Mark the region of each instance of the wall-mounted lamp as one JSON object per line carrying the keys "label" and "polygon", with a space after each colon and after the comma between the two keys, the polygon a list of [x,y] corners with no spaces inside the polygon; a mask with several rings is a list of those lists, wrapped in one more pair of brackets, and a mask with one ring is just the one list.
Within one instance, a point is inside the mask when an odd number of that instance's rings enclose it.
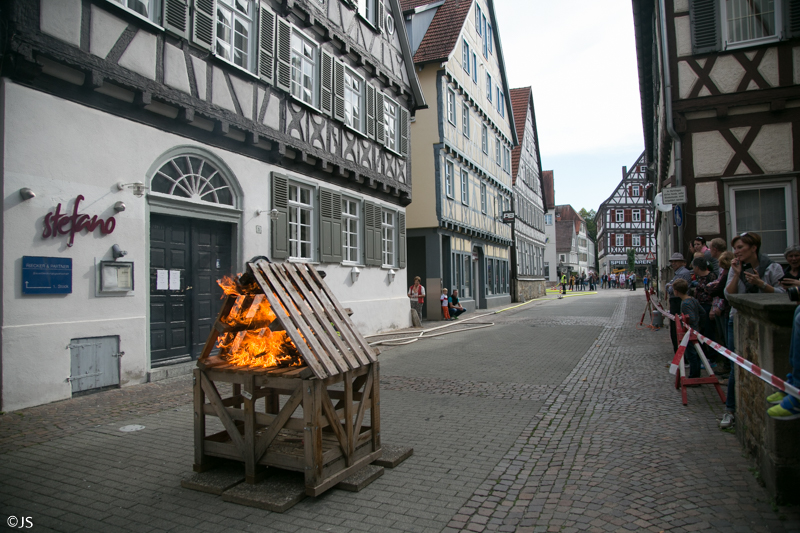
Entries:
{"label": "wall-mounted lamp", "polygon": [[272,221],[277,221],[280,215],[279,211],[278,210],[273,208],[270,212],[270,217]]}
{"label": "wall-mounted lamp", "polygon": [[132,189],[134,195],[141,198],[144,194],[147,188],[143,182],[139,181],[138,182],[126,183],[119,182],[117,185],[118,189],[121,191],[127,188]]}
{"label": "wall-mounted lamp", "polygon": [[258,216],[259,216],[266,212],[266,210],[262,209],[257,209],[255,213],[257,217]]}
{"label": "wall-mounted lamp", "polygon": [[126,205],[123,201],[119,201],[115,203],[114,208],[114,209],[117,213],[122,212],[126,210]]}
{"label": "wall-mounted lamp", "polygon": [[118,244],[114,244],[112,247],[112,255],[115,260],[125,256],[127,255],[127,251],[121,249],[121,248]]}
{"label": "wall-mounted lamp", "polygon": [[353,266],[350,273],[351,279],[354,284],[358,279],[361,272],[357,267]]}
{"label": "wall-mounted lamp", "polygon": [[23,201],[29,200],[35,197],[36,196],[34,192],[29,188],[25,187],[25,188],[20,188],[19,193]]}
{"label": "wall-mounted lamp", "polygon": [[388,273],[388,278],[390,283],[394,282],[395,276],[396,276],[396,272],[394,269],[390,269]]}

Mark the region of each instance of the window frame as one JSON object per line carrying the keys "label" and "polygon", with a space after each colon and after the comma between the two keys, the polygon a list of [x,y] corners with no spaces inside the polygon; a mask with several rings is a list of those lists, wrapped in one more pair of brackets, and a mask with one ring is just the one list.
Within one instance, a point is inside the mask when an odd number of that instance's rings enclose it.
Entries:
{"label": "window frame", "polygon": [[[346,127],[363,135],[366,135],[366,111],[365,107],[366,101],[366,79],[349,66],[345,65],[344,72],[344,120],[343,122]],[[348,75],[352,78],[354,77],[360,79],[359,102],[359,128],[347,123],[348,114],[348,105],[348,95],[355,92],[348,86],[347,79]]]}
{"label": "window frame", "polygon": [[165,30],[163,23],[163,2],[166,0],[152,0],[154,6],[153,13],[158,20],[152,19],[143,15],[132,8],[128,7],[127,2],[129,0],[108,0],[108,2],[118,8],[154,26],[161,31]]}
{"label": "window frame", "polygon": [[[290,85],[290,95],[296,100],[317,110],[319,109],[321,78],[320,74],[321,54],[321,48],[319,44],[294,25],[291,25],[291,36],[292,45],[290,45],[290,52],[291,56],[290,63],[291,72]],[[308,41],[314,50],[312,98],[313,102],[309,103],[300,96],[295,93],[296,80],[294,75],[295,71],[295,49],[293,45],[295,35],[299,36],[301,40]]]}
{"label": "window frame", "polygon": [[635,184],[631,186],[631,196],[634,197],[639,197],[641,196],[640,191],[640,186],[637,184]]}
{"label": "window frame", "polygon": [[456,108],[455,97],[455,93],[452,88],[447,88],[447,119],[453,126],[457,125],[456,113],[455,112]]}
{"label": "window frame", "polygon": [[[373,28],[377,30],[380,26],[380,22],[378,19],[378,2],[383,0],[359,0],[356,4],[356,11],[360,18],[369,24]],[[369,19],[369,9],[374,15],[375,21]],[[364,10],[368,13],[362,13],[362,6]]]}
{"label": "window frame", "polygon": [[633,234],[632,237],[632,246],[635,247],[640,247],[642,246],[641,241],[641,235],[639,234]]}
{"label": "window frame", "polygon": [[487,79],[486,78],[487,89],[487,99],[489,103],[492,103],[493,97],[493,85],[492,78],[491,74],[488,72],[486,73]]}
{"label": "window frame", "polygon": [[624,223],[624,210],[620,209],[616,209],[614,210],[615,214],[615,222],[618,223]]}
{"label": "window frame", "polygon": [[[381,262],[383,268],[392,268],[396,266],[397,253],[396,246],[397,240],[396,236],[397,212],[390,210],[381,208]],[[392,219],[390,223],[386,221],[389,215]],[[387,243],[390,244],[391,250],[387,250]],[[390,262],[385,261],[389,255]],[[391,239],[386,237],[391,234]]]}
{"label": "window frame", "polygon": [[470,48],[469,44],[466,39],[467,38],[462,38],[462,67],[467,74],[471,73],[470,64],[471,66]]}
{"label": "window frame", "polygon": [[[384,146],[389,150],[399,155],[400,155],[400,104],[384,93],[383,99],[384,105]],[[387,106],[391,106],[395,109],[394,122],[394,135],[392,139],[394,146],[389,146],[390,132],[390,125],[387,119],[388,117],[386,110]]]}
{"label": "window frame", "polygon": [[460,179],[461,199],[461,203],[465,205],[469,205],[469,172],[465,169],[460,169]]}
{"label": "window frame", "polygon": [[[215,4],[214,25],[215,23],[213,52],[214,56],[228,63],[253,75],[258,75],[258,51],[259,27],[258,12],[260,5],[256,0],[231,0],[231,5],[227,4],[225,0],[216,0]],[[246,66],[236,63],[233,54],[235,47],[236,37],[235,24],[239,18],[249,17],[249,35],[247,55],[249,64]],[[220,10],[230,11],[231,21],[230,32],[231,42],[224,42],[220,37],[219,26],[220,22],[219,15]],[[237,1],[245,1],[251,6],[251,15],[245,15],[235,8]],[[226,57],[218,51],[218,46],[222,41],[230,47],[231,58]]]}
{"label": "window frame", "polygon": [[[739,191],[747,191],[780,188],[784,189],[784,203],[786,211],[786,242],[783,249],[796,242],[798,233],[797,220],[799,208],[795,206],[794,200],[797,196],[797,183],[795,177],[786,177],[767,180],[733,180],[725,183],[725,199],[727,211],[730,215],[727,223],[729,235],[738,235],[741,231],[736,222],[737,218],[735,200],[735,193]],[[776,253],[767,254],[772,261],[784,261],[783,250],[780,250]],[[760,236],[763,232],[758,232]]]}
{"label": "window frame", "polygon": [[484,215],[487,211],[487,188],[486,183],[481,183],[480,192],[480,199],[481,211]]}
{"label": "window frame", "polygon": [[[362,235],[361,229],[362,223],[362,201],[353,197],[342,195],[341,201],[342,205],[342,263],[358,265],[363,264],[361,251]],[[352,204],[355,208],[355,215],[345,209],[345,203]],[[355,247],[349,245],[350,239],[350,235],[355,235]],[[349,231],[350,222],[354,222],[355,226],[355,233]],[[355,250],[355,259],[349,259],[350,255],[349,250]]]}
{"label": "window frame", "polygon": [[624,241],[625,234],[623,233],[619,233],[615,234],[615,247],[623,247],[625,246]]}
{"label": "window frame", "polygon": [[488,127],[486,124],[482,124],[482,140],[481,138],[482,146],[482,150],[484,154],[488,155]]}
{"label": "window frame", "polygon": [[445,161],[445,193],[448,198],[454,199],[454,164],[451,160],[447,159]]}
{"label": "window frame", "polygon": [[470,139],[470,116],[469,105],[466,103],[462,105],[462,133],[465,138]]}
{"label": "window frame", "polygon": [[774,15],[775,33],[772,35],[745,40],[737,41],[729,41],[728,29],[727,4],[727,0],[719,0],[720,34],[723,50],[732,50],[780,41],[783,33],[783,6],[786,4],[780,0],[774,0]]}
{"label": "window frame", "polygon": [[[288,179],[287,204],[288,215],[287,218],[288,240],[289,246],[288,259],[292,261],[308,262],[312,262],[316,260],[315,252],[318,246],[317,213],[317,206],[315,201],[317,197],[317,189],[314,185]],[[309,252],[308,257],[300,255],[293,255],[306,241],[300,240],[300,222],[294,223],[291,220],[293,211],[298,213],[304,209],[309,211],[309,242],[308,240]],[[309,195],[309,204],[304,204],[297,200],[291,200],[292,190],[300,191],[302,189],[308,190]],[[293,239],[292,225],[298,225],[297,238]]]}
{"label": "window frame", "polygon": [[496,163],[499,167],[502,163],[502,145],[501,140],[499,136],[496,136]]}
{"label": "window frame", "polygon": [[636,209],[632,210],[632,222],[641,222],[641,210],[639,209]]}

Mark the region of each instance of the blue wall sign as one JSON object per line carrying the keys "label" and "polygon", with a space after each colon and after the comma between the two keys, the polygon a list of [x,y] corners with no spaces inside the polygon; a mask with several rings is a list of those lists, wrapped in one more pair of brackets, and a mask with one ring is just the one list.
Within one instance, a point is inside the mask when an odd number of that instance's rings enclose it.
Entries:
{"label": "blue wall sign", "polygon": [[675,205],[674,210],[674,221],[677,226],[682,226],[683,219],[682,214],[682,210],[680,206],[679,205]]}
{"label": "blue wall sign", "polygon": [[23,256],[22,261],[22,294],[72,294],[72,258],[67,258]]}

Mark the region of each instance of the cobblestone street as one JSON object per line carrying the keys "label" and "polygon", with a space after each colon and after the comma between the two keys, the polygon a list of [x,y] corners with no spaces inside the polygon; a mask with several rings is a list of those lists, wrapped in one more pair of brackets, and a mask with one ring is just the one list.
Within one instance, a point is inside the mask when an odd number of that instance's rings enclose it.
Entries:
{"label": "cobblestone street", "polygon": [[[712,387],[689,389],[689,406],[682,405],[667,368],[672,355],[668,332],[636,327],[645,303],[643,292],[610,290],[558,300],[549,297],[477,320],[496,323],[493,327],[437,337],[398,347],[384,347],[381,357],[382,443],[414,447],[414,455],[357,494],[334,489],[317,498],[309,498],[282,514],[224,502],[219,497],[180,488],[180,479],[192,473],[193,433],[190,376],[126,388],[4,414],[0,418],[0,516],[32,517],[33,531],[518,531],[702,531],[771,532],[800,531],[800,509],[773,505],[733,433],[717,429],[723,407]],[[127,424],[143,424],[144,430],[128,433],[118,430]]]}

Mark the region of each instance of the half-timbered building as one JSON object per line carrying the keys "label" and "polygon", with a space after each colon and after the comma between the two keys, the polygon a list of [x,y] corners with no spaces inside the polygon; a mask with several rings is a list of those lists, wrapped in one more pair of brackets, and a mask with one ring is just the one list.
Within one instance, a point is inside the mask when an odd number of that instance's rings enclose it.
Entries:
{"label": "half-timbered building", "polygon": [[[458,289],[464,306],[469,309],[490,307],[510,302],[510,265],[511,227],[502,221],[502,213],[512,209],[512,149],[518,143],[493,0],[447,0],[432,3],[428,0],[401,0],[419,78],[430,107],[416,113],[412,126],[414,201],[408,209],[409,278],[420,275],[430,295],[438,295],[442,286]],[[439,316],[438,299],[428,297],[427,316]]]}
{"label": "half-timbered building", "polygon": [[206,342],[221,300],[217,278],[241,271],[245,260],[263,255],[274,261],[311,262],[327,274],[326,281],[362,331],[369,332],[410,324],[405,286],[405,207],[411,200],[409,118],[414,109],[424,104],[398,0],[33,0],[12,0],[3,3],[2,109],[4,218],[3,263],[2,409],[10,410],[69,397],[73,393],[152,380],[190,366]]}
{"label": "half-timbered building", "polygon": [[652,263],[652,259],[648,259],[655,251],[655,208],[646,193],[648,186],[646,177],[647,171],[643,153],[631,168],[622,167],[622,179],[608,198],[600,206],[595,217],[597,232],[597,253],[600,272],[607,274],[620,269],[628,269],[628,249],[634,249],[636,272],[640,280]]}
{"label": "half-timbered building", "polygon": [[559,273],[563,272],[569,275],[574,274],[578,276],[583,274],[587,275],[594,269],[594,264],[589,264],[589,239],[586,222],[576,210],[569,204],[555,206],[555,222],[556,248],[558,265],[557,269]]}
{"label": "half-timbered building", "polygon": [[750,230],[760,233],[763,240],[762,251],[781,261],[786,246],[797,242],[800,153],[800,1],[753,2],[746,0],[633,0],[633,4],[645,144],[645,160],[654,195],[669,187],[685,187],[687,202],[677,211],[662,213],[656,223],[662,269],[673,251],[687,255],[691,241],[699,235],[708,240],[718,236],[729,242],[733,236]]}
{"label": "half-timbered building", "polygon": [[540,277],[544,276],[545,234],[544,218],[546,213],[539,147],[532,91],[531,87],[511,89],[510,94],[519,145],[512,150],[512,166],[513,200],[515,215],[514,236],[518,277]]}
{"label": "half-timbered building", "polygon": [[555,223],[555,201],[554,170],[547,170],[542,172],[543,188],[543,196],[546,210],[545,217],[545,242],[544,275],[548,282],[558,282],[560,278],[559,264],[557,250],[556,228]]}

